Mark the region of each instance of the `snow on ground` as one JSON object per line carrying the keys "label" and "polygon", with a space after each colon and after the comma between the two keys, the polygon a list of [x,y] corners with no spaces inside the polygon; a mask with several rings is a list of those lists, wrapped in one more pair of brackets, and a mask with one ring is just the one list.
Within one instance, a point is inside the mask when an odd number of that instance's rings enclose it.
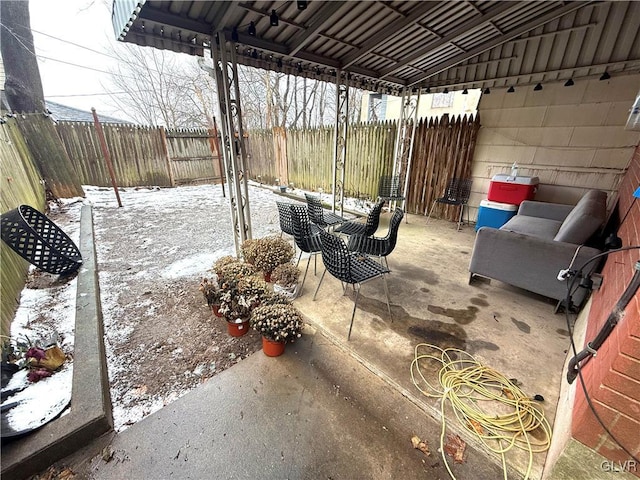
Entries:
{"label": "snow on ground", "polygon": [[[151,299],[151,293],[164,292],[171,296],[179,283],[205,276],[215,261],[223,255],[235,255],[228,198],[223,197],[221,185],[201,185],[170,188],[120,188],[120,195],[123,206],[119,208],[112,188],[84,186],[86,199],[72,199],[52,205],[48,216],[77,243],[79,236],[80,209],[83,203],[92,204],[105,335],[105,341],[115,427],[120,430],[176,399],[198,384],[192,378],[215,374],[216,365],[199,364],[191,371],[184,372],[185,380],[167,379],[168,389],[151,394],[147,390],[154,390],[152,383],[133,385],[121,380],[140,366],[131,360],[155,348],[180,362],[186,354],[183,347],[176,346],[170,332],[162,342],[154,341],[151,345],[140,339],[138,330],[145,320],[158,315],[156,302]],[[11,329],[12,338],[56,339],[67,355],[72,359],[76,279],[59,281],[57,277],[32,270],[29,281],[22,293],[18,310]],[[292,201],[274,193],[275,189],[250,184],[249,191],[253,239],[280,233],[279,222],[275,200]],[[41,381],[38,388],[65,391],[71,388],[71,363],[61,372]],[[345,210],[367,212],[372,203],[356,199],[345,199]],[[124,353],[134,333],[138,335],[133,343],[134,351]],[[304,190],[288,190],[304,202]],[[329,203],[331,195],[321,193],[323,201]],[[198,293],[190,290],[178,294],[192,296]],[[142,288],[144,293],[131,294],[136,287]]]}
{"label": "snow on ground", "polygon": [[[26,369],[16,373],[6,387],[6,390],[22,390],[3,401],[2,406],[17,402],[17,406],[10,409],[6,414],[5,419],[12,430],[19,432],[40,426],[42,419],[51,419],[61,411],[71,398],[71,383],[75,320],[76,276],[65,278],[40,271],[31,266],[25,287],[21,293],[19,304],[11,328],[11,337],[14,348],[20,343],[24,349],[30,346],[44,347],[57,343],[68,358],[61,371],[34,384],[27,381]],[[79,226],[81,199],[75,198],[51,205],[49,216],[77,245],[79,238]],[[38,398],[43,398],[47,401],[33,401]]]}

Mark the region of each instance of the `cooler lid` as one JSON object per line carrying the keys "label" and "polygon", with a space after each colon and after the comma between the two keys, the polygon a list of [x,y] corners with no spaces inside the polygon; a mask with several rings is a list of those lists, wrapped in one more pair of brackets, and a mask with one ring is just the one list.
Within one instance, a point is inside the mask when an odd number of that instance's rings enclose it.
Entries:
{"label": "cooler lid", "polygon": [[482,200],[480,203],[480,207],[482,207],[499,210],[510,211],[516,211],[519,207],[516,205],[486,200]]}
{"label": "cooler lid", "polygon": [[535,177],[521,176],[514,177],[506,174],[498,174],[493,176],[492,181],[508,183],[512,183],[530,185],[535,185],[539,184],[539,177]]}

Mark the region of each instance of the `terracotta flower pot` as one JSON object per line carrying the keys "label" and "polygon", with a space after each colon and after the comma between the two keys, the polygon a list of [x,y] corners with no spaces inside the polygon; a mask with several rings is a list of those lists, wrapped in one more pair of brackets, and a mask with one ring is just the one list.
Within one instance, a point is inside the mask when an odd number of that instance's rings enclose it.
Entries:
{"label": "terracotta flower pot", "polygon": [[222,317],[224,316],[219,310],[220,305],[216,304],[212,304],[211,307],[213,312],[216,317]]}
{"label": "terracotta flower pot", "polygon": [[270,340],[263,336],[262,339],[263,351],[266,356],[273,357],[279,356],[283,354],[285,350],[286,342],[277,342]]}
{"label": "terracotta flower pot", "polygon": [[242,319],[238,319],[233,321],[227,321],[228,331],[229,334],[234,337],[244,336],[249,330],[249,320]]}

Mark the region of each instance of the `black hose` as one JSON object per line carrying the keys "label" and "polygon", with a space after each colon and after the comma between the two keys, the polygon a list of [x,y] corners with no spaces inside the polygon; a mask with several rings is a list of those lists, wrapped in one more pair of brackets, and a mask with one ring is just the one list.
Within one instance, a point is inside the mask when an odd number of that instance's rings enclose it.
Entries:
{"label": "black hose", "polygon": [[587,343],[587,347],[583,350],[575,355],[569,362],[567,374],[567,380],[569,384],[573,383],[578,374],[580,368],[582,368],[581,362],[590,360],[606,340],[622,317],[626,307],[640,287],[640,260],[635,265],[635,270],[634,275],[616,304],[609,315],[605,323],[602,327],[593,341]]}

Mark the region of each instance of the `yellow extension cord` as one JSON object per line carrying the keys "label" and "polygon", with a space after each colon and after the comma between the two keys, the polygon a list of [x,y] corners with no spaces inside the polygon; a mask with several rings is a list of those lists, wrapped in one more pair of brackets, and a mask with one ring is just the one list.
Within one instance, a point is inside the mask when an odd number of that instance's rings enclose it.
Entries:
{"label": "yellow extension cord", "polygon": [[[529,459],[525,479],[529,478],[533,461],[533,453],[543,452],[549,449],[551,438],[551,428],[541,408],[515,384],[498,372],[481,364],[470,354],[462,350],[452,348],[442,349],[434,345],[422,343],[415,346],[415,354],[411,366],[411,375],[414,385],[426,396],[440,399],[442,426],[440,437],[440,451],[446,467],[453,480],[456,478],[451,471],[445,455],[444,442],[446,427],[445,411],[446,401],[449,401],[457,418],[464,427],[478,438],[490,450],[500,455],[505,479],[507,479],[507,471],[505,455],[513,446],[529,452]],[[438,375],[440,386],[436,388],[428,382],[421,368],[429,359],[441,364]],[[541,442],[527,433],[539,428],[544,434],[544,438]],[[495,408],[491,411],[483,410],[483,405]]]}

